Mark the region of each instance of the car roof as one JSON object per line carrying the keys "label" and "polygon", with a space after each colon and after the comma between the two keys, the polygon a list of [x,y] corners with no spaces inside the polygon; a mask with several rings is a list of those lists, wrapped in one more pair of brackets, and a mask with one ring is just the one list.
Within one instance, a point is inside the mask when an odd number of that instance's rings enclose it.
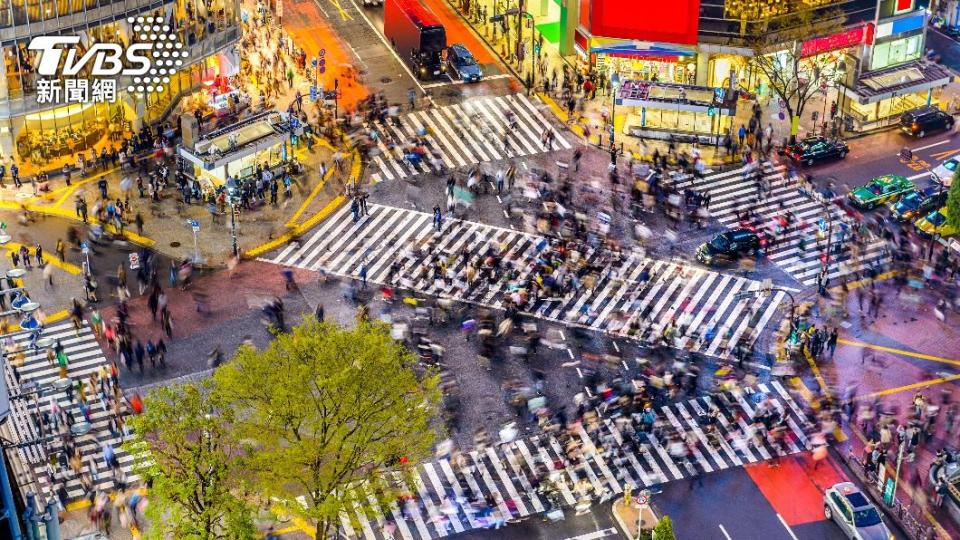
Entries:
{"label": "car roof", "polygon": [[470,51],[463,45],[458,43],[459,44],[454,44],[449,47],[459,54],[462,54],[471,55]]}
{"label": "car roof", "polygon": [[937,107],[926,105],[928,106],[923,106],[912,109],[905,112],[904,115],[909,115],[918,117],[936,113],[941,111]]}
{"label": "car roof", "polygon": [[886,174],[873,178],[872,181],[876,181],[884,183],[888,183],[901,182],[907,181],[907,178],[901,175],[890,174]]}
{"label": "car roof", "polygon": [[855,510],[866,508],[874,507],[874,505],[864,496],[862,492],[856,491],[857,492],[845,493],[844,495],[847,500],[853,508]]}

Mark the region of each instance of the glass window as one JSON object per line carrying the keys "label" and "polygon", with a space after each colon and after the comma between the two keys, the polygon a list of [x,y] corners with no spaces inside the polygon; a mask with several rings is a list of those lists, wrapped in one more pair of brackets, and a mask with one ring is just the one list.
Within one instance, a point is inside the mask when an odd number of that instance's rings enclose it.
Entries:
{"label": "glass window", "polygon": [[874,47],[873,56],[871,62],[871,69],[874,70],[907,62],[919,58],[921,51],[922,35],[916,35],[905,38],[877,45]]}

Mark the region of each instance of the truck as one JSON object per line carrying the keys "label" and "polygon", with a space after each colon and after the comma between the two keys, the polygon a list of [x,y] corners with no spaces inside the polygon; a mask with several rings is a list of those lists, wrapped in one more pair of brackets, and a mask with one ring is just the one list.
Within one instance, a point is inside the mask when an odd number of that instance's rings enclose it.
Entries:
{"label": "truck", "polygon": [[386,0],[384,6],[384,34],[401,58],[411,66],[417,78],[426,80],[440,77],[444,74],[443,55],[447,47],[445,30],[435,15],[418,0]]}

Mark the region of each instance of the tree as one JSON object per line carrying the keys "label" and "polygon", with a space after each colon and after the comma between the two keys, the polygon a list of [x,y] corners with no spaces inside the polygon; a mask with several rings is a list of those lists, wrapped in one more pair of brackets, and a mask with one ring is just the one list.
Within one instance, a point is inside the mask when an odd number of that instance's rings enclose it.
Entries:
{"label": "tree", "polygon": [[960,178],[960,169],[954,175],[953,180],[949,189],[947,196],[946,206],[947,210],[947,225],[955,230],[960,230],[960,181],[957,180]]}
{"label": "tree", "polygon": [[131,455],[136,456],[135,469],[143,479],[151,481],[150,502],[147,508],[147,517],[151,524],[147,534],[149,538],[175,538],[195,540],[226,540],[252,538],[256,533],[251,509],[243,498],[236,494],[243,492],[243,471],[240,460],[243,450],[238,441],[231,437],[230,426],[235,420],[231,407],[214,391],[211,379],[195,383],[159,387],[151,391],[144,400],[144,413],[130,418],[129,423],[138,437],[127,442],[124,447]]}
{"label": "tree", "polygon": [[653,540],[676,540],[676,538],[671,519],[667,516],[663,516],[658,522],[653,532]]}
{"label": "tree", "polygon": [[[237,436],[254,443],[256,450],[246,458],[257,492],[280,499],[291,513],[316,522],[316,538],[327,539],[337,530],[341,516],[355,516],[357,512],[382,514],[400,490],[395,481],[404,464],[429,457],[436,435],[432,424],[440,399],[437,375],[419,376],[411,369],[417,357],[390,338],[387,326],[380,323],[363,323],[353,331],[311,320],[279,336],[262,352],[242,347],[231,362],[219,369],[214,376],[219,390],[237,405]],[[296,502],[303,495],[307,504]]]}
{"label": "tree", "polygon": [[[748,43],[753,52],[752,65],[766,78],[771,89],[783,103],[790,119],[801,116],[807,104],[821,89],[822,84],[836,79],[839,74],[834,60],[824,55],[814,55],[806,57],[802,56],[802,43],[812,37],[829,35],[842,30],[844,17],[841,12],[830,12],[815,14],[814,10],[805,10],[753,24]],[[791,127],[791,143],[795,142],[796,135]]]}

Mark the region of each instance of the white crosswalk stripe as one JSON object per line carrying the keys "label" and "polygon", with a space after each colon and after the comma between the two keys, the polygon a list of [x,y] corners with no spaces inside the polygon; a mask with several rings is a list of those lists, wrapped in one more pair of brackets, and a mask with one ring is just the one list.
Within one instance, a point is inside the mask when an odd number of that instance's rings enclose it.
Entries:
{"label": "white crosswalk stripe", "polygon": [[[7,348],[11,342],[25,353],[22,366],[16,367],[4,361],[4,373],[11,397],[11,412],[9,428],[23,463],[32,468],[43,493],[50,494],[58,485],[63,485],[70,501],[82,499],[85,495],[80,478],[68,467],[62,468],[58,465],[48,468],[47,455],[60,455],[64,449],[63,438],[52,424],[46,423],[42,434],[36,420],[49,413],[50,423],[56,415],[50,414],[53,404],[72,415],[75,428],[85,421],[76,387],[77,380],[87,382],[91,374],[110,365],[92,331],[85,323],[78,333],[70,322],[46,327],[40,337],[41,342],[48,339],[53,343],[60,342],[69,361],[67,373],[72,383],[71,399],[66,390],[58,389],[52,384],[61,378],[57,361],[49,364],[45,349],[29,349],[30,333],[20,332],[1,337]],[[92,393],[87,385],[86,405],[89,409],[91,429],[85,434],[74,437],[74,446],[80,450],[83,473],[89,475],[95,489],[108,490],[116,488],[114,471],[103,459],[102,446],[108,444],[113,447],[124,478],[128,485],[136,484],[138,476],[133,473],[133,457],[121,449],[122,439],[119,432],[114,436],[108,428],[113,411],[99,395],[99,388]],[[15,357],[15,353],[9,353],[7,359]]]}
{"label": "white crosswalk stripe", "polygon": [[[569,435],[539,435],[462,454],[464,460],[457,469],[445,458],[417,465],[412,472],[419,498],[401,506],[391,505],[387,513],[377,512],[367,516],[359,512],[351,516],[358,521],[351,526],[344,520],[342,533],[349,538],[382,539],[396,538],[424,540],[491,526],[495,518],[487,512],[478,511],[473,502],[490,498],[502,519],[520,518],[545,511],[550,505],[544,492],[533,489],[531,481],[539,477],[556,488],[562,505],[571,506],[587,494],[597,503],[602,492],[608,497],[621,493],[630,485],[636,490],[756,462],[759,454],[764,461],[804,451],[806,436],[799,427],[808,423],[779,382],[758,386],[756,391],[734,395],[729,393],[691,399],[655,408],[654,413],[680,434],[691,432],[695,434],[690,465],[672,459],[663,442],[655,436],[644,437],[634,434],[628,419],[620,416],[588,418],[584,424],[574,425]],[[780,412],[787,421],[787,444],[775,444],[763,437],[754,437],[752,442],[729,442],[747,439],[740,434],[749,432],[758,408]],[[569,446],[582,449],[582,458],[571,457],[565,450]],[[716,421],[708,421],[709,411],[716,411]],[[661,433],[662,440],[674,437],[673,433]],[[663,470],[669,470],[674,474],[668,477]],[[378,508],[371,497],[371,506]]]}
{"label": "white crosswalk stripe", "polygon": [[[798,218],[778,233],[776,245],[766,248],[766,257],[804,285],[809,286],[815,284],[822,267],[822,256],[826,246],[825,233],[823,240],[809,241],[802,251],[798,242],[801,237],[810,237],[810,228],[825,216],[823,203],[812,195],[800,190],[798,184],[789,178],[785,166],[765,163],[761,169],[771,188],[763,200],[757,201],[757,181],[753,178],[745,178],[743,168],[707,176],[699,180],[689,176],[677,177],[673,185],[680,189],[690,189],[711,195],[709,212],[728,228],[738,227],[738,213],[748,209],[761,217],[768,229],[772,229],[775,219],[785,216],[788,210]],[[858,257],[850,249],[831,254],[828,275],[831,280],[871,268],[879,268],[889,263],[890,255],[883,240],[875,239],[865,245]],[[831,203],[828,207],[834,223],[832,245],[849,244],[854,224],[839,207]]]}
{"label": "white crosswalk stripe", "polygon": [[[410,112],[399,116],[397,125],[392,121],[374,124],[379,134],[377,145],[380,153],[372,158],[373,176],[377,181],[397,179],[429,172],[430,166],[426,160],[415,165],[404,159],[402,149],[403,143],[424,132],[431,151],[436,152],[447,167],[460,168],[479,163],[572,148],[572,144],[554,129],[555,138],[549,149],[542,143],[541,136],[544,130],[554,128],[533,102],[523,93],[503,96],[487,96],[471,98],[457,104]],[[516,129],[509,129],[508,112],[513,112]],[[504,147],[504,132],[510,132],[508,144]],[[384,139],[398,143],[391,148]]]}
{"label": "white crosswalk stripe", "polygon": [[[583,287],[566,297],[542,298],[527,308],[533,316],[631,338],[656,339],[673,323],[677,332],[673,344],[685,347],[691,340],[693,350],[716,356],[728,356],[737,343],[751,344],[770,320],[783,299],[783,294],[737,296],[760,289],[760,282],[629,254],[619,260],[602,261],[593,253],[585,253],[586,261],[603,266],[592,289]],[[322,223],[299,245],[287,246],[269,262],[313,270],[322,269],[336,275],[357,278],[366,264],[368,282],[380,285],[388,283],[392,263],[399,260],[403,266],[392,282],[426,294],[498,308],[511,290],[504,271],[496,280],[479,279],[471,289],[459,276],[452,280],[434,279],[428,245],[433,254],[446,256],[454,273],[462,272],[468,260],[460,255],[466,250],[471,258],[479,257],[492,247],[526,276],[533,272],[538,258],[553,247],[547,238],[469,221],[445,223],[441,232],[434,231],[432,215],[408,209],[369,204],[369,214],[353,223],[349,208],[343,207]]]}

